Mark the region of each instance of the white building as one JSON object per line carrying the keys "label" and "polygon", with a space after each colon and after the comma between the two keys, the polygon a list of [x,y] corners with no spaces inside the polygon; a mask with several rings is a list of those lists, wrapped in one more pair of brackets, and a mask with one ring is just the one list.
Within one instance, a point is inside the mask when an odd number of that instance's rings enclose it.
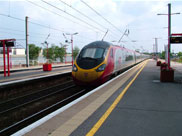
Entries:
{"label": "white building", "polygon": [[[9,51],[10,55],[25,55],[25,49],[21,48],[10,48],[10,53]],[[0,48],[0,54],[3,54],[3,48]],[[5,50],[7,49],[6,47]]]}
{"label": "white building", "polygon": [[21,48],[12,48],[11,56],[12,55],[25,55],[25,49]]}

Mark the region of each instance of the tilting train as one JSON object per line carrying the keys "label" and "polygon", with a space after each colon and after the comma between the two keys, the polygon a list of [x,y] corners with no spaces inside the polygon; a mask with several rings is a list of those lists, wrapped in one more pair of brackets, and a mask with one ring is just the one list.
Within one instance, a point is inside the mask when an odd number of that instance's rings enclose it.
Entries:
{"label": "tilting train", "polygon": [[116,75],[122,70],[143,60],[147,58],[148,58],[148,56],[122,47],[113,45],[110,43],[103,41],[95,41],[85,46],[80,52],[74,62],[72,69],[72,76],[74,81],[77,85],[81,85],[96,86],[101,84],[107,81],[111,76]]}

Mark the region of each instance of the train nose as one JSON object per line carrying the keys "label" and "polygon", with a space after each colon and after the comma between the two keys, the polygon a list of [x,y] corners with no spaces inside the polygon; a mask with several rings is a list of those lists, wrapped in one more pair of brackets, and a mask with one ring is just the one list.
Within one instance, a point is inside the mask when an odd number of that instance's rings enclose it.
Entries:
{"label": "train nose", "polygon": [[97,72],[94,70],[80,70],[80,71],[75,73],[75,77],[76,79],[81,81],[84,82],[91,82],[97,79],[98,77]]}

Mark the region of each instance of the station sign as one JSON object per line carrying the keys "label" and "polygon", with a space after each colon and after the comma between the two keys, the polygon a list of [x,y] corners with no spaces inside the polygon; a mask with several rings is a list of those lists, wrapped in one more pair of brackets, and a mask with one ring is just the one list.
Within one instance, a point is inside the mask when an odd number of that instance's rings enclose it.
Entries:
{"label": "station sign", "polygon": [[178,44],[182,43],[182,36],[178,37],[170,37],[170,43]]}
{"label": "station sign", "polygon": [[4,69],[4,77],[6,77],[6,57],[5,46],[7,49],[7,60],[8,62],[7,61],[8,67],[8,76],[10,76],[10,65],[9,61],[10,63],[9,58],[9,50],[10,52],[9,47],[13,47],[15,44],[16,39],[2,39],[4,40],[0,40],[0,47],[3,47],[3,55]]}
{"label": "station sign", "polygon": [[6,43],[6,47],[14,47],[15,43],[14,41],[7,41]]}
{"label": "station sign", "polygon": [[[15,43],[14,41],[6,41],[5,44],[6,47],[14,47]],[[3,41],[0,41],[0,47],[3,47]]]}
{"label": "station sign", "polygon": [[0,41],[0,47],[3,47],[3,43],[4,42]]}

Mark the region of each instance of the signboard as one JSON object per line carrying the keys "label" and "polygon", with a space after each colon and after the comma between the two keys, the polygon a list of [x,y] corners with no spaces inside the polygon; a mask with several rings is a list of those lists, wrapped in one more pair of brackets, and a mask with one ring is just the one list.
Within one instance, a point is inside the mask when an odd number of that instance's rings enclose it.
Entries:
{"label": "signboard", "polygon": [[0,41],[0,47],[3,47],[3,43],[4,42]]}
{"label": "signboard", "polygon": [[0,47],[3,47],[3,41],[5,42],[5,46],[8,47],[14,47],[15,43],[15,39],[5,39],[7,40],[0,40]]}
{"label": "signboard", "polygon": [[7,41],[6,43],[6,47],[14,47],[15,44],[14,41]]}
{"label": "signboard", "polygon": [[182,43],[182,37],[170,37],[170,43],[173,43],[178,44]]}
{"label": "signboard", "polygon": [[8,68],[8,76],[10,76],[10,70],[9,55],[9,47],[13,47],[14,46],[14,42],[17,40],[13,39],[3,39],[5,40],[0,40],[0,47],[3,47],[3,55],[4,69],[4,77],[6,77],[6,56],[5,47],[7,47],[7,54]]}

